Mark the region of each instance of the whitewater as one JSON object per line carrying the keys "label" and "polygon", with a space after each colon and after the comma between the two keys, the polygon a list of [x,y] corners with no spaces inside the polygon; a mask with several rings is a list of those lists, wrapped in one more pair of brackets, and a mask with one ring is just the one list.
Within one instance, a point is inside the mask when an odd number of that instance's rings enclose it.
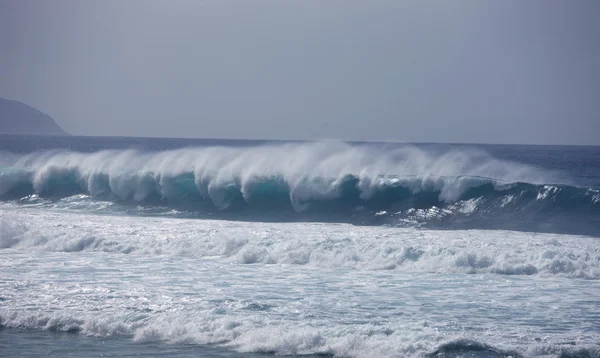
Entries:
{"label": "whitewater", "polygon": [[600,172],[596,147],[501,147],[317,142],[313,143],[150,140],[132,143],[132,139],[1,137],[0,154],[0,356],[204,356],[227,357],[286,355],[361,357],[600,357]]}

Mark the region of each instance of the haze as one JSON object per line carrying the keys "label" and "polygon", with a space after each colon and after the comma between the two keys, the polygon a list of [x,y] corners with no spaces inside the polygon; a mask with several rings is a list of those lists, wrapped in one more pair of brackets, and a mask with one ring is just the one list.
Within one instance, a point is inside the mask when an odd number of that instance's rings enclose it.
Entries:
{"label": "haze", "polygon": [[313,139],[326,138],[428,142],[559,144],[600,144],[600,3],[596,0],[472,1],[185,1],[4,0],[0,2],[0,97],[22,101],[52,116],[66,130],[74,135],[279,139]]}

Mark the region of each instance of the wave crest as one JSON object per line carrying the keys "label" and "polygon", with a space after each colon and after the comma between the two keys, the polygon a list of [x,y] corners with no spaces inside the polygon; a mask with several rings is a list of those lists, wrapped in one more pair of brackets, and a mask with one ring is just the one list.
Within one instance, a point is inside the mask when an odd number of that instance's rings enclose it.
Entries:
{"label": "wave crest", "polygon": [[34,153],[18,157],[0,170],[0,198],[27,201],[33,196],[58,200],[81,194],[115,203],[142,204],[160,213],[161,208],[177,209],[186,212],[218,214],[243,212],[248,218],[294,220],[294,213],[314,214],[313,219],[373,223],[394,216],[388,223],[404,220],[447,222],[465,221],[466,216],[488,219],[513,215],[512,219],[529,218],[529,222],[538,222],[544,215],[558,213],[572,221],[573,217],[585,218],[600,211],[600,189],[582,188],[561,184],[555,175],[527,165],[498,160],[479,150],[471,149],[436,152],[408,146],[391,149],[331,142],[273,145],[243,148],[216,147],[183,149],[159,152],[141,152],[133,150],[111,150],[89,153],[58,151]]}

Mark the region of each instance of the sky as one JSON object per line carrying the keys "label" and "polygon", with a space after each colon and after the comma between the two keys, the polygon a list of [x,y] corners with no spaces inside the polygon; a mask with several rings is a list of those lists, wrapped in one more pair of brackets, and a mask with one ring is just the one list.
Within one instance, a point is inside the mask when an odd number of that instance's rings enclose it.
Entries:
{"label": "sky", "polygon": [[162,0],[0,0],[0,97],[22,101],[52,116],[66,131],[76,135],[272,139],[332,139],[381,141],[600,145],[600,0],[505,0],[501,1],[343,0],[250,0]]}

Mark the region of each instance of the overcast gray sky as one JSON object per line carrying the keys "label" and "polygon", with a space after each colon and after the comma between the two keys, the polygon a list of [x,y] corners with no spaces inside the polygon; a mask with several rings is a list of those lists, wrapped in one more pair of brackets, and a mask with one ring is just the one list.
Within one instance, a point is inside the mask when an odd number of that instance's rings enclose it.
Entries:
{"label": "overcast gray sky", "polygon": [[288,139],[337,138],[341,139],[443,142],[577,144],[600,144],[600,0],[405,1],[307,0],[303,1],[151,0],[0,0],[0,97],[23,101],[53,116],[64,129],[75,135],[98,135]]}

